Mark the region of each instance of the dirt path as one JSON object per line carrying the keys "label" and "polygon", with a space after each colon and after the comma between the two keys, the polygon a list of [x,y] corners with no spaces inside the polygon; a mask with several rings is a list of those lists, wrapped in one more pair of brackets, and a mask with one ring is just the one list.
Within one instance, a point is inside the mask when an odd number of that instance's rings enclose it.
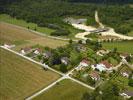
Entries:
{"label": "dirt path", "polygon": [[[87,38],[85,36],[91,33],[90,32],[90,31],[95,30],[96,30],[96,28],[91,26],[87,26],[83,24],[72,24],[72,26],[74,26],[76,28],[85,30],[86,32],[76,34],[75,36],[76,38],[85,39],[86,41]],[[123,40],[133,40],[133,37],[129,36],[124,36],[126,35],[119,34],[114,31],[114,29],[109,27],[109,30],[105,32],[100,32],[102,36],[114,36],[119,38]],[[98,16],[98,12],[96,10],[95,15],[95,19],[98,24],[99,24],[100,28],[104,28],[104,26],[100,21]]]}

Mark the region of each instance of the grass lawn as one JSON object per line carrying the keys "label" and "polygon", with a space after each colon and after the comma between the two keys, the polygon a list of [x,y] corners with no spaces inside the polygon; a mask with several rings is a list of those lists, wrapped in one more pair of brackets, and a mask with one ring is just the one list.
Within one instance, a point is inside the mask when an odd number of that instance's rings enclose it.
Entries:
{"label": "grass lawn", "polygon": [[20,26],[28,28],[26,27],[28,27],[33,30],[34,30],[36,26],[37,31],[47,34],[49,34],[55,30],[49,28],[43,27],[38,27],[37,24],[31,23],[27,23],[27,22],[23,20],[19,20],[15,18],[13,18],[10,16],[6,14],[0,14],[0,21],[7,22],[7,23],[14,24]]}
{"label": "grass lawn", "polygon": [[33,99],[34,100],[81,100],[83,93],[91,91],[85,87],[81,86],[81,85],[70,80],[62,80],[64,81],[58,82],[60,83],[56,85],[44,93]]}
{"label": "grass lawn", "polygon": [[18,45],[17,48],[19,48],[19,49],[26,46],[30,46],[38,44],[42,46],[48,46],[52,48],[55,48],[59,46],[62,46],[68,43],[65,41],[58,40],[49,38],[47,37],[43,37],[39,35],[24,29],[19,27],[17,27],[13,25],[1,22],[0,25],[1,29],[0,34],[1,38],[0,36],[0,44],[2,44],[6,42],[8,43],[12,43]]}
{"label": "grass lawn", "polygon": [[132,31],[128,33],[128,36],[133,36],[133,31]]}
{"label": "grass lawn", "polygon": [[36,92],[45,87],[60,77],[59,75],[55,73],[48,70],[49,71],[46,71],[40,66],[26,60],[10,52],[0,48],[0,58],[1,56],[0,63],[0,96],[1,100],[22,100],[27,97],[31,95]]}
{"label": "grass lawn", "polygon": [[118,50],[118,51],[123,52],[132,53],[133,55],[133,41],[123,41],[119,42],[115,42],[107,43],[108,42],[104,43],[103,42],[103,47],[107,49],[114,50],[112,49],[116,47]]}
{"label": "grass lawn", "polygon": [[[29,27],[32,31],[33,30],[36,28],[38,32],[45,33],[43,34],[51,35],[49,34],[55,31],[55,30],[50,28],[44,27],[39,27],[37,24],[33,23],[27,23],[26,21],[14,18],[9,15],[5,14],[0,14],[0,21],[3,22],[4,22],[16,25],[21,26],[27,28]],[[82,32],[84,31],[82,30],[80,30],[68,25],[64,25],[64,27],[68,29],[72,34],[69,34],[71,35],[64,38],[66,38],[71,37],[69,38],[74,38],[75,34]]]}

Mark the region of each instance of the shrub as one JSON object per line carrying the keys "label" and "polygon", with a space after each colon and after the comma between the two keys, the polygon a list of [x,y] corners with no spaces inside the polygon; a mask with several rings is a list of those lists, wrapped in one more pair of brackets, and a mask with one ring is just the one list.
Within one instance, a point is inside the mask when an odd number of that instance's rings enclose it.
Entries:
{"label": "shrub", "polygon": [[56,31],[51,33],[52,36],[68,36],[70,33],[70,31],[66,30],[58,30]]}

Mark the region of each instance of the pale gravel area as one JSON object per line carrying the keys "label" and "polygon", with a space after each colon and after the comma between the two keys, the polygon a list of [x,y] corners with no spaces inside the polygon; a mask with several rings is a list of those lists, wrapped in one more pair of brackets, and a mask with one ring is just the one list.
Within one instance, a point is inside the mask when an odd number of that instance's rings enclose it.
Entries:
{"label": "pale gravel area", "polygon": [[[88,26],[84,24],[72,24],[72,26],[74,26],[76,28],[81,29],[87,31],[82,33],[78,33],[74,36],[77,38],[81,39],[85,39],[86,41],[87,38],[85,36],[91,33],[89,32],[97,29],[97,28],[90,26]],[[123,40],[133,40],[133,37],[120,34],[116,33],[114,29],[109,27],[109,30],[105,32],[100,32],[102,36],[114,36],[119,38]],[[95,15],[95,19],[97,23],[98,23],[101,28],[104,28],[104,26],[100,21],[98,16],[98,12],[96,10]]]}
{"label": "pale gravel area", "polygon": [[[79,33],[78,33],[74,36],[77,38],[81,39],[85,39],[85,40],[88,38],[84,37],[92,32],[89,32],[96,29],[96,28],[89,26],[88,26],[81,24],[72,24],[75,28],[82,29],[86,31],[87,32]],[[120,34],[116,33],[113,28],[109,28],[109,30],[105,32],[100,32],[102,36],[115,36],[123,40],[133,40],[133,37]]]}

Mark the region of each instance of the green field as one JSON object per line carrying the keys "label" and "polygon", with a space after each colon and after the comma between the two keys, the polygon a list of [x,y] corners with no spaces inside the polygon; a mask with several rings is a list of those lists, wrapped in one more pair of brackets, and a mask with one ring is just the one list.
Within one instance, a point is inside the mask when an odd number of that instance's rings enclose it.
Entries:
{"label": "green field", "polygon": [[114,50],[112,49],[116,47],[118,50],[118,51],[123,52],[132,53],[133,55],[133,41],[123,41],[119,42],[114,42],[106,43],[108,42],[104,43],[103,42],[103,47],[107,49]]}
{"label": "green field", "polygon": [[133,36],[133,31],[132,31],[128,33],[129,36]]}
{"label": "green field", "polygon": [[82,86],[77,83],[74,82],[70,80],[65,79],[67,80],[64,80],[60,82],[50,89],[44,93],[33,99],[34,100],[81,100],[83,93],[88,92],[89,92],[91,91],[87,88]]}
{"label": "green field", "polygon": [[12,18],[11,16],[4,14],[0,14],[0,21],[6,22],[12,24],[24,27],[28,28],[26,27],[28,27],[33,30],[36,28],[38,32],[43,32],[41,33],[49,34],[55,30],[49,28],[43,27],[38,27],[37,24],[33,23],[27,23],[27,22],[23,20],[19,20],[15,18]]}
{"label": "green field", "polygon": [[[55,31],[55,30],[50,28],[44,27],[39,27],[37,24],[33,23],[27,23],[26,21],[14,18],[9,15],[5,14],[0,14],[0,22],[4,22],[16,25],[21,26],[27,28],[29,27],[32,31],[33,30],[36,28],[37,30],[36,31],[49,35],[51,35],[49,34]],[[64,25],[64,28],[68,29],[71,33],[68,37],[64,36],[63,38],[69,38],[67,37],[74,38],[75,34],[81,32],[83,32],[83,30],[80,30],[68,25]]]}
{"label": "green field", "polygon": [[0,48],[0,56],[1,60],[0,61],[0,99],[3,100],[22,100],[27,97],[32,95],[34,93],[45,87],[50,84],[54,81],[60,77],[57,73],[56,75],[55,73],[48,70],[49,71],[45,71],[42,67],[37,65],[22,58],[10,52]]}

